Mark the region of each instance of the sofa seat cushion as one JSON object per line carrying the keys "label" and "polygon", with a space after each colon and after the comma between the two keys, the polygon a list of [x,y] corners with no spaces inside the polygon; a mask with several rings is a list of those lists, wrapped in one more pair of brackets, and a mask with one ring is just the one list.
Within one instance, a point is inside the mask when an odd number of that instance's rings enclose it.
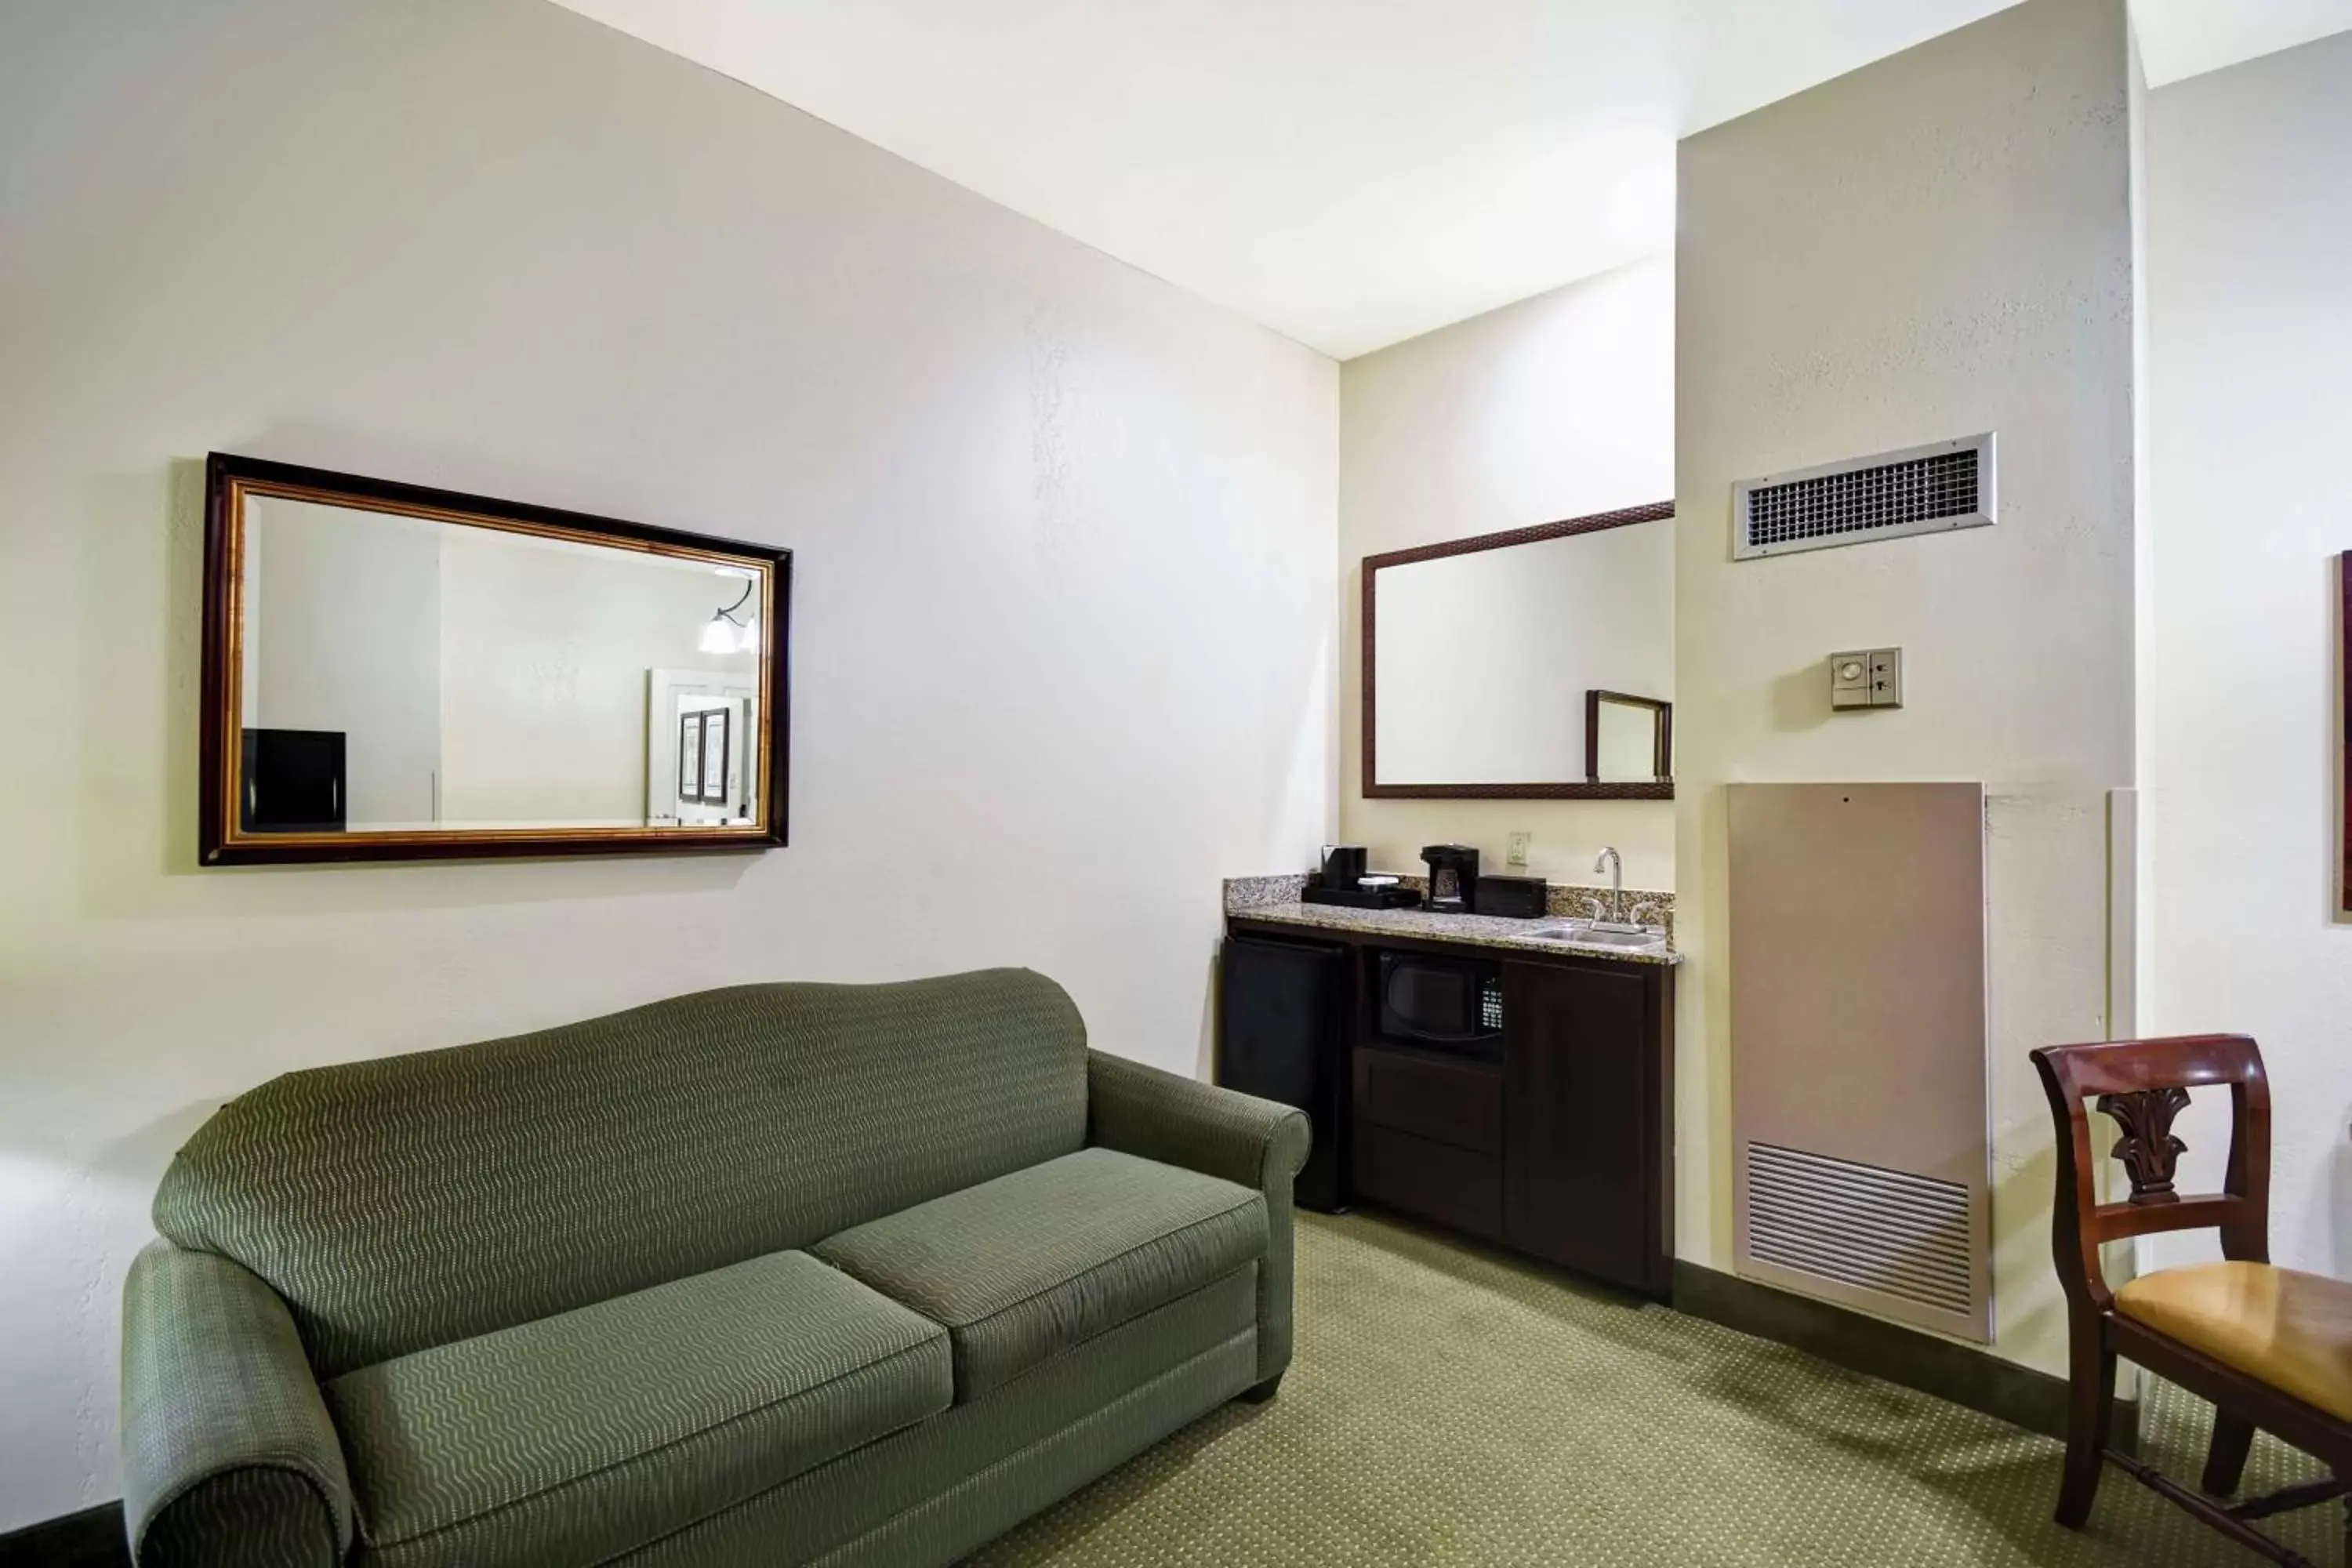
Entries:
{"label": "sofa seat cushion", "polygon": [[946,1328],[952,1341],[956,1399],[966,1402],[1067,1349],[1217,1280],[1265,1257],[1267,1217],[1262,1194],[1232,1183],[1106,1149],[1090,1148],[971,1187],[831,1236],[812,1248],[819,1257]]}
{"label": "sofa seat cushion", "polygon": [[471,1568],[602,1560],[691,1523],[950,1405],[953,1394],[949,1343],[940,1328],[802,1252],[782,1252],[346,1373],[323,1386],[345,1448],[358,1509],[359,1562],[409,1564],[465,1563]]}

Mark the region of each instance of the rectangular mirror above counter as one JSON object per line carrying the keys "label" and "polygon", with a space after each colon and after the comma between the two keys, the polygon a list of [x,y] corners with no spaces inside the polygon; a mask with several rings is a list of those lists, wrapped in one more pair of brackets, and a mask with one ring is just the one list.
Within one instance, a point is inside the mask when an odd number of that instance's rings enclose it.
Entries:
{"label": "rectangular mirror above counter", "polygon": [[205,864],[763,848],[785,843],[789,551],[451,492],[215,453],[208,464],[199,858]]}
{"label": "rectangular mirror above counter", "polygon": [[1664,502],[1369,556],[1362,561],[1362,795],[1367,798],[1536,799],[1671,799],[1671,695],[1674,661],[1674,505]]}

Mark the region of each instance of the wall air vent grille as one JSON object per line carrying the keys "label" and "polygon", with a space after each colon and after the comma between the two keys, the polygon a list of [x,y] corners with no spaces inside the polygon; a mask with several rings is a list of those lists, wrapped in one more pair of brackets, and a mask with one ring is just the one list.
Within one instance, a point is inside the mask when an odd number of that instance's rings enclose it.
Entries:
{"label": "wall air vent grille", "polygon": [[1734,559],[1744,559],[1985,525],[1994,522],[1994,438],[1986,435],[1738,482],[1733,493]]}
{"label": "wall air vent grille", "polygon": [[1970,1194],[1960,1184],[1759,1142],[1747,1145],[1748,1252],[1756,1260],[1936,1311],[1967,1315],[1973,1308]]}

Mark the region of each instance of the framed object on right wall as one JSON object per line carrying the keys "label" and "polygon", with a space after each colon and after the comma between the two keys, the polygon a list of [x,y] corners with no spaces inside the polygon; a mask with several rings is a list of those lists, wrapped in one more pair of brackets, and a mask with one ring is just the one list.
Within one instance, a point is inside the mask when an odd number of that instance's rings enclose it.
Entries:
{"label": "framed object on right wall", "polygon": [[2337,555],[2339,668],[2338,673],[2339,729],[2336,742],[2340,760],[2337,773],[2339,837],[2335,852],[2338,877],[2336,906],[2340,915],[2352,917],[2352,551]]}

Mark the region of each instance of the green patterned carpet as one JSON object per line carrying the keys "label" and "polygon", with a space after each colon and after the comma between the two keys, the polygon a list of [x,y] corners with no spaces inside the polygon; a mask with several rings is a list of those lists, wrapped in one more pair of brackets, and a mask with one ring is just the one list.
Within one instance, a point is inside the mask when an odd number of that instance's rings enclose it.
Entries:
{"label": "green patterned carpet", "polygon": [[[2063,1564],[2147,1568],[2256,1563],[2111,1468],[2088,1533],[2077,1536],[2052,1524],[2060,1447],[2001,1423],[1697,1320],[1575,1288],[1564,1276],[1381,1219],[1299,1216],[1298,1351],[1277,1400],[1262,1406],[1229,1405],[984,1551],[974,1565],[1087,1564],[1115,1568],[1251,1568],[1327,1563],[1371,1568],[1507,1564],[1646,1568]],[[2192,1481],[2201,1458],[2206,1408],[2167,1385],[2152,1398],[2149,1441],[2160,1466]],[[2337,1563],[2336,1510],[2321,1506],[2273,1523],[2315,1563]],[[2247,1483],[2263,1490],[2307,1474],[2300,1460],[2262,1439]]]}

